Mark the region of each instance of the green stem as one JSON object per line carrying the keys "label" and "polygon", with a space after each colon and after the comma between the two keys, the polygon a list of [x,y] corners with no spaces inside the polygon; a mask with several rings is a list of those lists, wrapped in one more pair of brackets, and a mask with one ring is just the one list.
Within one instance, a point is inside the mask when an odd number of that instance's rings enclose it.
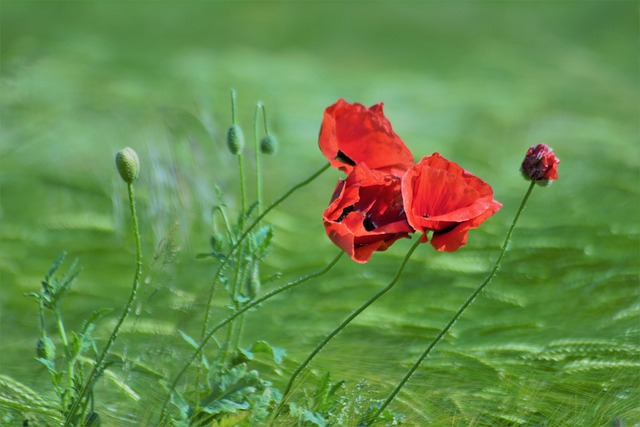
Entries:
{"label": "green stem", "polygon": [[235,89],[230,89],[231,102],[232,123],[233,125],[237,124],[236,117],[236,93]]}
{"label": "green stem", "polygon": [[240,177],[241,197],[241,210],[239,220],[239,229],[241,232],[244,228],[245,219],[246,211],[246,187],[244,169],[244,157],[240,152],[237,156],[238,160],[239,172]]}
{"label": "green stem", "polygon": [[341,331],[353,320],[377,300],[393,288],[398,281],[409,259],[420,243],[420,239],[417,239],[405,256],[398,270],[393,278],[386,286],[371,297],[362,305],[354,311],[319,343],[293,373],[286,386],[279,404],[275,411],[272,419],[270,425],[272,425],[274,420],[278,417],[283,408],[287,398],[297,377],[306,367],[311,361],[325,346],[329,341]]}
{"label": "green stem", "polygon": [[67,408],[68,401],[73,395],[72,393],[74,389],[74,356],[70,347],[59,307],[56,304],[54,312],[61,340],[64,347],[67,366],[67,391],[69,392],[64,394],[63,404],[63,408]]}
{"label": "green stem", "polygon": [[201,341],[206,334],[211,311],[213,295],[214,295],[217,282],[223,270],[229,262],[236,251],[244,240],[250,233],[251,231],[269,212],[281,203],[297,190],[307,185],[320,175],[330,167],[330,162],[323,166],[323,167],[306,179],[295,185],[263,211],[244,231],[240,237],[230,249],[225,258],[219,265],[213,278],[206,306],[205,315],[201,336]]}
{"label": "green stem", "polygon": [[263,123],[265,131],[265,134],[269,134],[266,109],[264,105],[265,104],[260,103],[260,106],[262,110],[263,114]]}
{"label": "green stem", "polygon": [[106,344],[101,353],[97,359],[78,396],[73,402],[64,424],[65,427],[69,426],[80,403],[93,386],[94,381],[101,375],[104,368],[104,361],[115,341],[121,327],[130,312],[137,294],[142,267],[142,260],[141,241],[136,211],[133,187],[132,183],[128,183],[128,192],[130,208],[136,245],[136,265],[131,292],[129,298],[119,319],[108,339]]}
{"label": "green stem", "polygon": [[492,280],[495,277],[509,245],[513,231],[520,216],[535,185],[535,181],[532,181],[524,197],[516,214],[502,246],[500,254],[496,261],[494,266],[486,278],[465,301],[447,324],[438,334],[422,354],[411,367],[403,378],[394,389],[372,417],[367,424],[368,425],[375,421],[403,387],[411,377],[423,361],[446,334],[469,306],[475,299]]}
{"label": "green stem", "polygon": [[258,135],[259,111],[262,106],[261,102],[257,102],[254,120],[254,129],[255,157],[256,179],[256,188],[258,207],[258,214],[262,211],[263,207],[262,196],[262,176],[261,172],[260,151],[260,139]]}
{"label": "green stem", "polygon": [[169,387],[169,393],[162,405],[160,418],[158,424],[161,425],[164,421],[167,405],[176,386],[193,361],[197,358],[205,346],[217,331],[239,316],[269,299],[281,293],[294,288],[312,279],[320,276],[328,272],[339,260],[345,254],[341,250],[334,259],[322,269],[284,285],[247,304],[217,324],[204,336],[199,345],[195,350],[187,362],[171,383]]}
{"label": "green stem", "polygon": [[39,302],[38,311],[40,328],[41,336],[42,338],[46,337],[46,324],[44,310],[44,305],[41,298],[40,300],[39,298]]}

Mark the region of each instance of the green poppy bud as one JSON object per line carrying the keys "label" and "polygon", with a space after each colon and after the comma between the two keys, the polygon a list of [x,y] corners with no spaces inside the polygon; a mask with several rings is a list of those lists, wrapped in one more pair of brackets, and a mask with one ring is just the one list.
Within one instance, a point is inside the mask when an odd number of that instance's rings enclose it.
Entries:
{"label": "green poppy bud", "polygon": [[279,146],[278,142],[275,136],[268,134],[263,137],[260,142],[260,151],[265,154],[269,155],[273,155],[277,153]]}
{"label": "green poppy bud", "polygon": [[230,151],[234,155],[241,154],[244,148],[244,136],[242,130],[239,125],[234,124],[228,129],[227,136],[227,145]]}
{"label": "green poppy bud", "polygon": [[211,234],[210,239],[210,244],[211,248],[215,251],[221,251],[224,245],[224,237],[223,233],[215,232]]}
{"label": "green poppy bud", "polygon": [[137,179],[140,169],[140,162],[137,153],[132,148],[126,147],[118,152],[116,155],[116,166],[121,177],[126,183],[131,184]]}
{"label": "green poppy bud", "polygon": [[36,349],[36,353],[37,357],[51,361],[55,360],[56,347],[53,341],[49,337],[45,336],[38,339]]}

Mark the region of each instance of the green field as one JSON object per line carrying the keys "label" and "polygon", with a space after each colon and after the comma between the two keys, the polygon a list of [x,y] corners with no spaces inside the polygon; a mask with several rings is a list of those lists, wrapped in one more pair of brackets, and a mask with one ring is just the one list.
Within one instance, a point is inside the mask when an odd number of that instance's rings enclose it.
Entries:
{"label": "green field", "polygon": [[[265,198],[268,204],[325,163],[316,141],[324,109],[340,98],[369,105],[385,102],[385,113],[417,160],[436,151],[489,182],[504,208],[469,236],[469,244],[454,253],[435,252],[428,244],[418,248],[397,286],[330,343],[297,386],[298,398],[327,372],[357,399],[359,381],[367,381],[365,398],[382,400],[492,267],[527,185],[517,170],[528,147],[544,141],[561,159],[558,182],[534,190],[497,277],[440,344],[390,406],[405,417],[406,426],[640,426],[640,151],[639,18],[637,1],[362,1],[276,2],[134,1],[1,1],[0,6],[0,309],[0,373],[37,391],[43,398],[55,400],[46,369],[34,359],[38,328],[37,305],[23,294],[37,290],[49,266],[65,250],[83,269],[62,307],[67,327],[76,329],[91,312],[106,307],[115,309],[97,323],[98,345],[108,336],[130,290],[135,255],[125,188],[114,167],[114,155],[121,147],[132,146],[141,158],[141,174],[136,185],[145,263],[137,305],[113,350],[126,361],[112,368],[141,398],[135,402],[105,378],[96,386],[96,406],[104,425],[153,425],[163,393],[156,376],[130,367],[142,364],[171,379],[191,350],[177,330],[198,336],[202,323],[204,303],[217,264],[195,257],[209,250],[210,220],[218,187],[232,213],[240,207],[236,160],[225,147],[225,132],[231,123],[229,89],[237,89],[239,119],[252,146],[254,109],[258,100],[266,104],[271,128],[280,141],[280,153],[263,159]],[[404,239],[363,265],[344,258],[328,275],[266,303],[245,318],[246,343],[261,339],[287,350],[287,360],[279,372],[262,365],[265,374],[277,387],[326,333],[391,279],[412,242]],[[275,226],[274,245],[261,274],[283,274],[278,282],[265,284],[266,290],[324,267],[338,252],[325,235],[321,217],[341,172],[330,170],[275,209],[266,219]],[[0,387],[0,425],[21,425],[24,413],[7,404],[12,392]],[[225,317],[227,301],[221,293],[213,315]]]}

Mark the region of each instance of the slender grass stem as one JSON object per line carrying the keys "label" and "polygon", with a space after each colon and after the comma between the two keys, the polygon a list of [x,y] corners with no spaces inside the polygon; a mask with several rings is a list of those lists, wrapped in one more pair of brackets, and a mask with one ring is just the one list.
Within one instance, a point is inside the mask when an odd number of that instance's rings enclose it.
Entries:
{"label": "slender grass stem", "polygon": [[255,226],[272,210],[299,189],[309,184],[330,167],[330,163],[327,163],[321,168],[309,177],[292,187],[284,194],[264,210],[250,225],[246,227],[244,231],[239,238],[233,245],[219,266],[214,275],[206,305],[205,316],[201,336],[201,340],[205,337],[211,312],[212,302],[218,280],[223,270],[227,265],[236,251]]}
{"label": "slender grass stem", "polygon": [[369,425],[375,421],[395,397],[429,354],[435,346],[436,346],[475,299],[492,280],[495,277],[509,245],[513,231],[522,212],[535,185],[535,181],[532,181],[524,197],[516,214],[502,246],[501,251],[492,269],[488,275],[484,280],[474,291],[461,306],[444,328],[440,331],[430,344],[410,368],[402,379],[397,385],[384,402],[366,424]]}
{"label": "slender grass stem", "polygon": [[291,376],[283,392],[280,402],[273,415],[270,425],[273,425],[274,420],[278,417],[283,408],[287,398],[297,377],[308,365],[312,360],[325,346],[329,341],[341,331],[354,319],[377,300],[393,288],[401,276],[409,259],[420,243],[420,239],[417,239],[405,256],[400,266],[392,280],[386,286],[371,297],[367,301],[354,311],[316,346],[302,363],[296,369]]}
{"label": "slender grass stem", "polygon": [[104,368],[104,361],[116,339],[122,325],[130,312],[137,295],[142,267],[142,257],[141,242],[136,210],[135,203],[134,192],[132,183],[127,184],[130,208],[136,245],[136,265],[131,292],[127,302],[122,313],[108,339],[106,344],[93,367],[89,375],[85,381],[77,397],[73,402],[68,413],[64,426],[69,426],[73,418],[78,407],[87,394],[92,388],[95,381],[101,374]]}
{"label": "slender grass stem", "polygon": [[345,253],[341,251],[332,261],[320,270],[309,274],[269,292],[262,297],[254,300],[241,308],[217,324],[204,336],[199,345],[195,350],[187,362],[179,372],[169,386],[169,391],[168,395],[163,403],[159,420],[159,426],[163,423],[166,416],[166,411],[167,405],[177,384],[189,367],[202,351],[205,346],[217,331],[242,314],[275,296],[281,293],[292,289],[310,280],[318,277],[328,272],[339,260]]}

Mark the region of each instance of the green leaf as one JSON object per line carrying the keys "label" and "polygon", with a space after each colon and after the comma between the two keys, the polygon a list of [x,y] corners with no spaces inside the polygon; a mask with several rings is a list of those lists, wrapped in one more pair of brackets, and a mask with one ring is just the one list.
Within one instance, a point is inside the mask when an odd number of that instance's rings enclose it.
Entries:
{"label": "green leaf", "polygon": [[184,340],[191,346],[195,349],[197,349],[199,346],[196,341],[184,332],[182,330],[178,330],[179,333]]}
{"label": "green leaf", "polygon": [[249,349],[249,351],[255,353],[265,353],[271,355],[273,359],[276,364],[281,365],[284,357],[286,356],[286,351],[284,348],[271,346],[270,344],[265,341],[256,341]]}
{"label": "green leaf", "polygon": [[201,410],[206,413],[211,415],[230,414],[247,409],[251,407],[251,400],[255,393],[264,389],[264,384],[258,375],[257,371],[246,371],[246,365],[239,365],[217,378],[213,378],[212,390],[209,396],[203,400]]}

